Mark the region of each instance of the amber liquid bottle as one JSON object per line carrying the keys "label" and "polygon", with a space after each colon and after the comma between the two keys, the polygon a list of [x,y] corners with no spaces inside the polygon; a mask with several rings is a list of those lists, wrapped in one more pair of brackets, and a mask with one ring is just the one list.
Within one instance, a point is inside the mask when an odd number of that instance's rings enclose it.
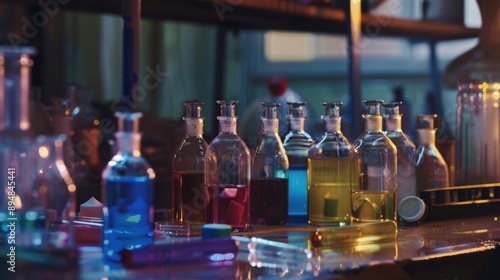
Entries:
{"label": "amber liquid bottle", "polygon": [[184,119],[186,127],[186,134],[177,148],[174,154],[172,162],[173,172],[172,204],[174,219],[179,222],[186,222],[192,224],[202,224],[205,218],[206,208],[209,202],[207,192],[204,186],[205,160],[206,149],[208,145],[202,136],[204,119],[201,115],[202,103],[191,102],[182,104],[185,106],[185,115]]}

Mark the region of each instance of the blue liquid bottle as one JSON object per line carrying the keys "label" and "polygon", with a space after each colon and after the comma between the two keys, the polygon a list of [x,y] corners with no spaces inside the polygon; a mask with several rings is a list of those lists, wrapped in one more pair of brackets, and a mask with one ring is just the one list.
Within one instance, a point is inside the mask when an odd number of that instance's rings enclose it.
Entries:
{"label": "blue liquid bottle", "polygon": [[288,102],[290,109],[290,113],[287,117],[289,123],[290,131],[284,138],[283,144],[287,154],[289,162],[289,190],[288,223],[307,223],[307,174],[308,152],[313,140],[309,134],[304,131],[304,124],[305,120],[304,111],[305,102]]}
{"label": "blue liquid bottle", "polygon": [[141,135],[138,131],[139,118],[143,115],[139,112],[129,113],[119,113],[115,113],[118,118],[118,131],[115,135],[117,140],[118,151],[108,164],[102,175],[103,181],[102,197],[104,202],[103,216],[104,222],[102,242],[103,252],[105,258],[116,261],[121,259],[120,252],[124,249],[137,249],[153,243],[153,229],[152,224],[153,214],[153,181],[155,174],[153,170],[141,155],[140,150]]}

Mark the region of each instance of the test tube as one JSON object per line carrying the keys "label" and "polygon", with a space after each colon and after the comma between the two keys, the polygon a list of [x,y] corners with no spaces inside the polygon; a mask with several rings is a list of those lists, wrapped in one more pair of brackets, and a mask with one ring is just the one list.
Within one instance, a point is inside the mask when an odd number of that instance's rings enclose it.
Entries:
{"label": "test tube", "polygon": [[380,242],[387,242],[394,241],[397,235],[397,224],[393,221],[380,221],[382,222],[367,223],[335,228],[318,228],[310,234],[310,241],[315,248],[324,247],[338,247],[353,244],[358,244]]}

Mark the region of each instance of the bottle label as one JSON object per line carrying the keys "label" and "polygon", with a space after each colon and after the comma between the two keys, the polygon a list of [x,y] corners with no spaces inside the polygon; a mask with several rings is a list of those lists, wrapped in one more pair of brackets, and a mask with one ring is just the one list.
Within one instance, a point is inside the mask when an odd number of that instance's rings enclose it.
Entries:
{"label": "bottle label", "polygon": [[227,119],[227,118],[225,119],[220,119],[219,126],[220,124],[219,130],[220,128],[220,132],[231,133],[235,133],[236,131],[236,118],[231,118]]}
{"label": "bottle label", "polygon": [[279,119],[272,119],[262,118],[261,120],[262,132],[271,132],[276,133],[278,130],[278,125]]}
{"label": "bottle label", "polygon": [[293,131],[303,131],[304,129],[304,118],[290,118],[289,121],[290,125],[290,129]]}
{"label": "bottle label", "polygon": [[203,131],[203,119],[199,118],[188,118],[190,119],[186,119],[186,132],[188,136],[201,136]]}

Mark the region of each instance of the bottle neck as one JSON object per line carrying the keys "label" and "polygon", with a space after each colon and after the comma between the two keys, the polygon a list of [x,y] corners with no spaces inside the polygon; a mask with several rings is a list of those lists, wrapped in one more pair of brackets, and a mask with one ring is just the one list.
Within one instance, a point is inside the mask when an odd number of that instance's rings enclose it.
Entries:
{"label": "bottle neck", "polygon": [[481,0],[477,0],[478,5],[481,13],[482,25],[480,32],[480,41],[484,46],[489,47],[496,47],[500,46],[500,39],[498,35],[500,31],[500,27],[498,15],[500,12],[500,1]]}
{"label": "bottle neck", "polygon": [[289,119],[290,129],[293,132],[302,132],[304,131],[304,127],[305,119],[304,117],[296,118],[298,117],[293,117],[289,116],[288,119]]}
{"label": "bottle neck", "polygon": [[8,56],[2,57],[5,61],[0,62],[0,92],[5,91],[0,96],[0,107],[3,111],[0,115],[0,130],[9,130],[26,131],[30,130],[29,111],[30,72],[30,69],[32,63],[27,55],[23,55],[19,56]]}
{"label": "bottle neck", "polygon": [[218,117],[217,117],[219,121],[219,133],[227,133],[236,134],[237,124],[237,117],[224,117],[220,116]]}
{"label": "bottle neck", "polygon": [[420,145],[429,145],[434,146],[435,144],[436,131],[432,129],[417,129],[418,137]]}
{"label": "bottle neck", "polygon": [[278,133],[279,123],[279,119],[277,118],[261,118],[261,133]]}
{"label": "bottle neck", "polygon": [[199,136],[201,137],[203,132],[203,118],[184,118],[185,122],[186,132],[186,136],[192,137]]}
{"label": "bottle neck", "polygon": [[341,117],[328,117],[324,116],[322,117],[325,125],[325,131],[329,133],[340,133],[341,131]]}
{"label": "bottle neck", "polygon": [[141,155],[140,149],[141,145],[141,139],[142,135],[140,133],[134,132],[116,132],[115,135],[117,142],[117,150],[119,154],[129,154],[133,155],[137,157]]}
{"label": "bottle neck", "polygon": [[364,114],[363,116],[365,119],[365,131],[382,131],[382,116],[380,115],[376,115]]}
{"label": "bottle neck", "polygon": [[401,115],[386,115],[385,118],[386,130],[389,131],[400,131],[402,130],[401,119]]}

